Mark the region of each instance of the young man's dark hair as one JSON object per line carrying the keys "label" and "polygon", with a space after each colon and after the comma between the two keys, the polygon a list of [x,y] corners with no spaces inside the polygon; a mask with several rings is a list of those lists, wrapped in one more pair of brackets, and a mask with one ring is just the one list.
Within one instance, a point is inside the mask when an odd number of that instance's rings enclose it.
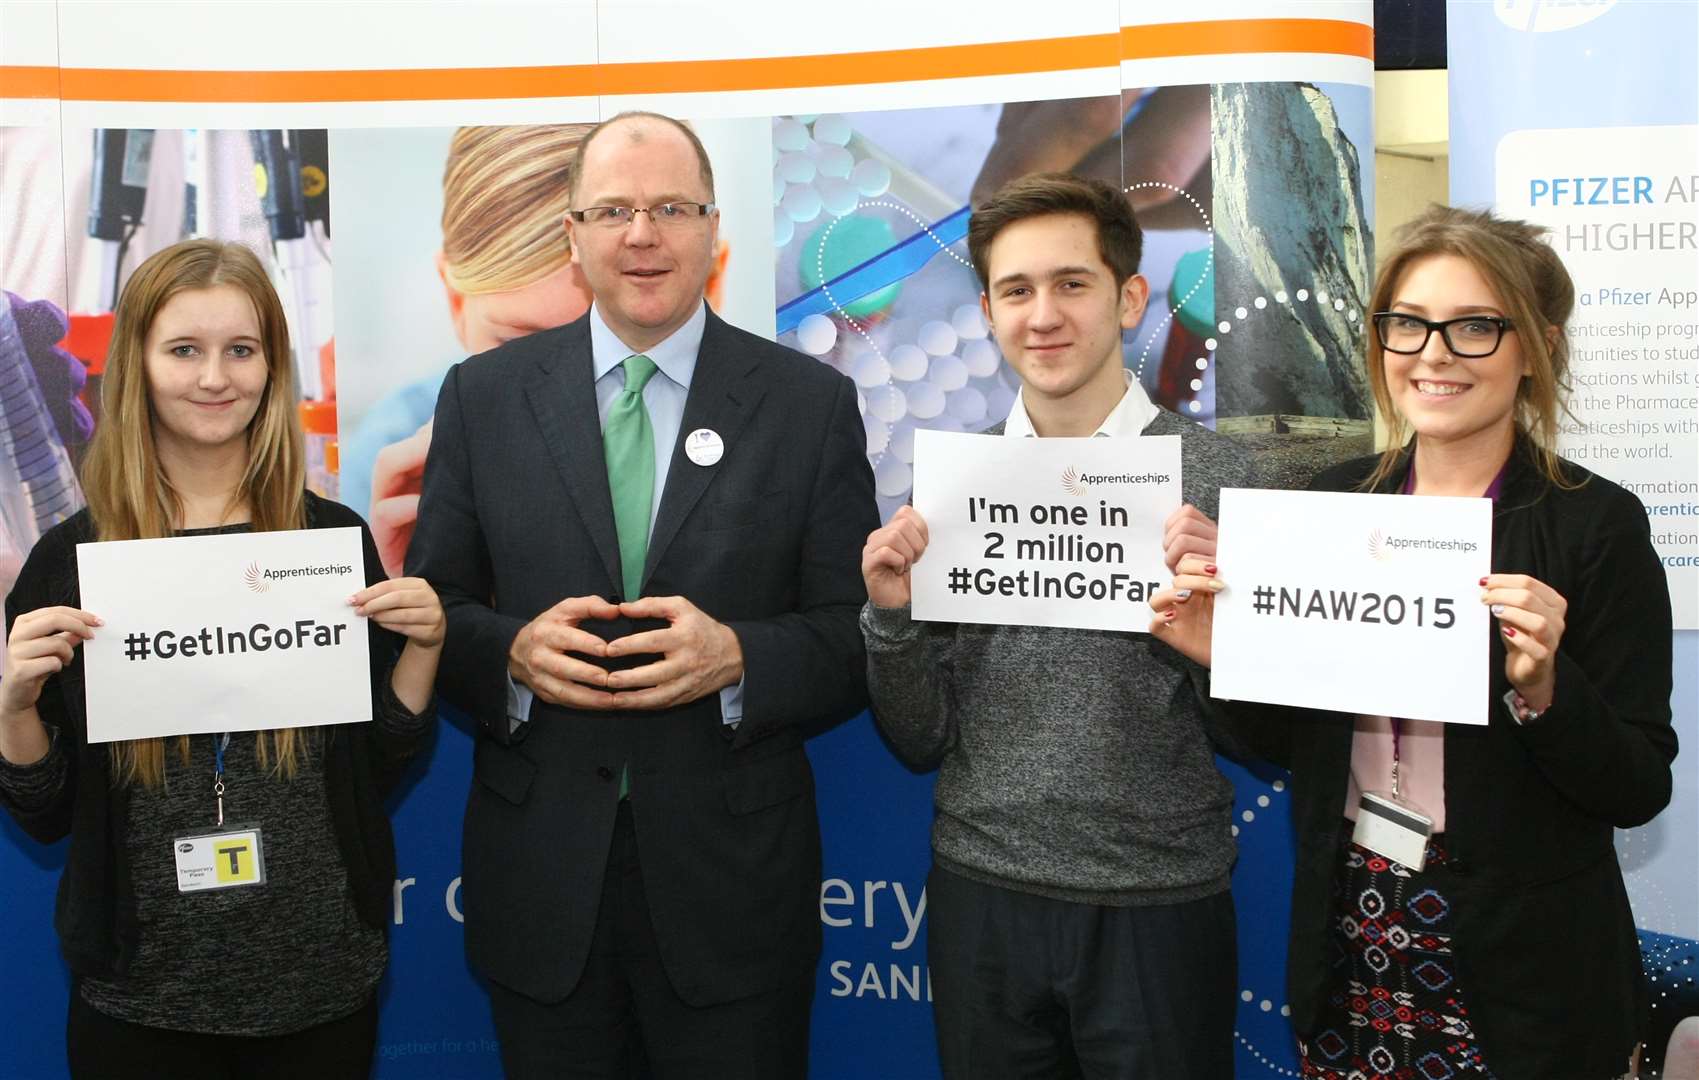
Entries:
{"label": "young man's dark hair", "polygon": [[983,286],[989,292],[989,248],[997,236],[1013,223],[1032,218],[1057,214],[1077,214],[1094,223],[1100,257],[1113,273],[1117,287],[1138,272],[1142,251],[1143,233],[1125,196],[1104,182],[1064,173],[1031,174],[1011,181],[971,213],[967,239],[971,259]]}

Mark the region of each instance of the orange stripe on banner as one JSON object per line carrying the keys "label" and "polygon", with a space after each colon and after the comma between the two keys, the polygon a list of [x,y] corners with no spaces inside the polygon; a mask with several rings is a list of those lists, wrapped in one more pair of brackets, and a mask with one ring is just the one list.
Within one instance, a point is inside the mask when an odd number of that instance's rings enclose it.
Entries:
{"label": "orange stripe on banner", "polygon": [[713,61],[602,64],[605,94],[676,93],[759,90],[905,82],[1116,67],[1119,57],[1114,33],[1051,39],[809,56]]}
{"label": "orange stripe on banner", "polygon": [[410,101],[594,96],[597,92],[597,65],[532,67],[317,71],[184,71],[64,68],[63,93],[64,100],[214,103],[276,103]]}
{"label": "orange stripe on banner", "polygon": [[[271,103],[513,99],[631,94],[741,91],[913,81],[1114,67],[1119,60],[1114,33],[1054,39],[825,55],[727,60],[621,63],[549,67],[318,71],[182,71],[90,68],[40,69],[0,68],[7,97],[62,97],[66,100],[220,103]],[[55,74],[52,84],[19,80],[20,88],[31,92],[12,92],[11,72],[38,70]]]}
{"label": "orange stripe on banner", "polygon": [[321,71],[188,71],[0,66],[0,97],[132,102],[271,103],[476,100],[741,91],[889,83],[1079,70],[1115,66],[1120,60],[1272,52],[1345,54],[1373,59],[1373,29],[1360,23],[1321,19],[1249,19],[1122,27],[1119,33],[1007,42],[790,57],[526,67]]}
{"label": "orange stripe on banner", "polygon": [[41,98],[57,98],[60,94],[60,68],[52,66],[0,66],[0,98],[30,99]]}
{"label": "orange stripe on banner", "polygon": [[1374,59],[1372,26],[1346,20],[1294,19],[1254,19],[1169,23],[1122,28],[1120,36],[1122,60],[1134,60],[1224,54],[1299,53],[1340,54]]}

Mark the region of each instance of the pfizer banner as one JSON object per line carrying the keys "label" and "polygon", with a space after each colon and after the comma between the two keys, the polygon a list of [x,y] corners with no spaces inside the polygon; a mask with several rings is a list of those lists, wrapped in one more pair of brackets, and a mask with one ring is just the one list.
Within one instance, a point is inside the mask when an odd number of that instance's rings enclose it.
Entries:
{"label": "pfizer banner", "polygon": [[[1451,197],[1458,204],[1493,206],[1499,213],[1543,224],[1575,281],[1578,303],[1570,326],[1572,413],[1563,423],[1562,453],[1635,493],[1649,514],[1653,541],[1666,568],[1675,619],[1673,714],[1684,750],[1699,745],[1699,374],[1699,10],[1694,4],[1613,0],[1568,4],[1513,0],[1482,4],[1453,1],[1447,8],[1450,65]],[[1675,761],[1672,804],[1650,825],[1618,834],[1618,850],[1636,917],[1654,1005],[1646,1065],[1655,1069],[1676,1021],[1699,1013],[1699,992],[1691,977],[1699,958],[1699,909],[1694,900],[1694,867],[1699,864],[1699,763],[1688,752]]]}

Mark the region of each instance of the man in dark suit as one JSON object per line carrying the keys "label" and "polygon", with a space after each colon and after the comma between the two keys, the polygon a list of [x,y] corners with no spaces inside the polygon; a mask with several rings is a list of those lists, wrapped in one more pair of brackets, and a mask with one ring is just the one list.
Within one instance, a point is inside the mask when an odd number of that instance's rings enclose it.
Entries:
{"label": "man in dark suit", "polygon": [[504,344],[451,370],[441,391],[408,568],[439,588],[450,631],[439,691],[477,719],[476,760],[465,825],[463,906],[470,961],[488,979],[505,1068],[511,1077],[623,1077],[639,1044],[658,1078],[800,1077],[806,1074],[808,1021],[818,956],[820,855],[812,777],[798,726],[850,716],[865,704],[864,659],[856,618],[866,595],[857,569],[862,538],[879,523],[854,387],[831,369],[720,321],[702,302],[718,235],[710,162],[695,134],[657,114],[622,114],[591,131],[569,176],[571,252],[596,297],[591,312],[572,324]]}

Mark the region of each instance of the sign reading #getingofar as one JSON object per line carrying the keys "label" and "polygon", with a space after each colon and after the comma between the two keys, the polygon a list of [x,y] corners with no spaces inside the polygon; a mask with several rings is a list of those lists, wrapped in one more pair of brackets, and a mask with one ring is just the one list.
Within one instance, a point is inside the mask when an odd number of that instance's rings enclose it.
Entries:
{"label": "sign reading #getingofar", "polygon": [[360,529],[354,527],[79,544],[78,567],[83,607],[105,621],[83,645],[89,742],[98,742],[177,735],[313,726],[371,720],[368,631],[346,600],[365,585]]}
{"label": "sign reading #getingofar", "polygon": [[1212,645],[1211,695],[1217,697],[1422,720],[1483,724],[1488,721],[1488,611],[1480,601],[1479,579],[1491,572],[1491,500],[1478,498],[1222,489],[1216,563],[1228,588],[1216,597]]}
{"label": "sign reading #getingofar", "polygon": [[1147,632],[1151,616],[1148,598],[1168,580],[1162,549],[1164,522],[1181,505],[1179,436],[1116,438],[1013,438],[922,430],[915,432],[914,505],[929,527],[928,549],[912,570],[912,613],[917,620],[1065,627]]}

